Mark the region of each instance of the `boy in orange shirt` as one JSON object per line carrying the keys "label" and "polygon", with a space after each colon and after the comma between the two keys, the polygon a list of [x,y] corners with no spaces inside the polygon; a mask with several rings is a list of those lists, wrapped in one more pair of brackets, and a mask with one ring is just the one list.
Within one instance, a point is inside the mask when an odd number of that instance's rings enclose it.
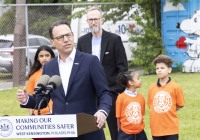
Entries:
{"label": "boy in orange shirt", "polygon": [[177,111],[184,106],[184,99],[183,92],[181,86],[174,82],[167,74],[171,73],[172,69],[173,60],[169,57],[165,55],[160,55],[156,58],[155,58],[153,62],[156,67],[156,73],[158,77],[158,81],[150,86],[148,90],[148,105],[150,109],[150,124],[151,132],[153,140],[178,140],[179,126],[178,120]]}
{"label": "boy in orange shirt", "polygon": [[140,88],[142,83],[138,73],[130,71],[127,72],[123,73],[119,73],[116,79],[120,86],[124,88],[124,92],[118,95],[116,102],[116,111],[117,123],[119,131],[118,134],[118,139],[116,140],[147,140],[146,134],[144,130],[145,125],[143,119],[144,114],[145,116],[145,100],[142,94],[138,93],[135,89]]}

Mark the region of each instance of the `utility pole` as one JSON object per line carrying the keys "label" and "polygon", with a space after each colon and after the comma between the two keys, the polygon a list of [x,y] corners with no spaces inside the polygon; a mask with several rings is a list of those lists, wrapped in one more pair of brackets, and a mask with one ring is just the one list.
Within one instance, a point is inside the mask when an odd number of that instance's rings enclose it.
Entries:
{"label": "utility pole", "polygon": [[[14,31],[14,49],[13,66],[13,86],[15,87],[19,86],[23,86],[25,84],[26,74],[26,49],[20,49],[20,47],[24,47],[26,45],[25,32],[25,16],[26,0],[16,0],[16,20]],[[15,49],[16,48],[18,49]]]}

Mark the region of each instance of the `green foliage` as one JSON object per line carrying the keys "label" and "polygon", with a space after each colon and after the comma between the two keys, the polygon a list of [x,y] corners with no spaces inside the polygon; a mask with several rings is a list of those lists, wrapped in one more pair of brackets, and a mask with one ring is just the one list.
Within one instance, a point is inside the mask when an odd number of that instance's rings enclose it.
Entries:
{"label": "green foliage", "polygon": [[[58,20],[63,19],[67,19],[67,15],[71,15],[71,6],[61,6],[63,5],[55,7],[51,6],[42,7],[40,6],[34,6],[28,7],[28,19],[29,25],[28,30],[29,28],[29,34],[35,34],[44,36],[48,37],[49,36],[48,29],[52,23]],[[16,20],[16,16],[15,18],[16,13],[15,8],[11,8],[0,17],[0,34],[13,34]]]}
{"label": "green foliage", "polygon": [[15,11],[16,10],[12,9],[2,15],[0,18],[0,32],[1,36],[3,34],[12,34],[14,32],[15,20],[13,21],[10,20],[13,19],[11,20],[15,19]]}
{"label": "green foliage", "polygon": [[[65,15],[70,15],[71,13],[72,12],[68,9],[72,9],[68,6],[69,7],[59,6],[55,7],[49,6],[45,7],[31,7],[29,10],[29,33],[32,34],[36,34],[48,37],[49,35],[48,29],[51,25],[54,22],[61,19],[67,19],[67,16]],[[37,12],[39,14],[34,14]]]}
{"label": "green foliage", "polygon": [[[164,47],[162,43],[161,32],[160,23],[160,12],[154,13],[154,10],[150,9],[149,6],[151,7],[155,7],[157,12],[158,11],[160,10],[160,1],[153,1],[156,3],[150,3],[152,2],[148,1],[141,4],[139,5],[142,5],[139,14],[135,13],[134,17],[133,18],[137,21],[137,25],[139,25],[143,28],[139,30],[135,30],[131,31],[130,41],[133,42],[137,42],[137,47],[136,47],[132,49],[133,57],[134,58],[130,64],[130,66],[135,65],[136,65],[143,69],[145,72],[152,73],[153,69],[153,67],[152,62],[154,58],[160,54],[164,53]],[[159,18],[155,19],[155,15],[156,13],[158,18],[159,16]],[[141,12],[143,13],[145,14],[141,14]]]}
{"label": "green foliage", "polygon": [[[28,4],[39,3],[66,3],[66,2],[70,3],[75,1],[75,2],[78,0],[26,0],[27,5]],[[15,4],[16,2],[16,0],[5,0],[4,3],[7,4]]]}
{"label": "green foliage", "polygon": [[[85,9],[87,9],[87,8],[95,5],[100,7],[101,9],[104,13],[104,17],[105,21],[110,20],[112,20],[114,22],[118,21],[124,18],[128,13],[132,7],[134,3],[133,1],[129,0],[122,0],[124,1],[119,0],[115,0],[111,1],[107,0],[93,0],[92,2],[88,3],[86,4],[88,5],[77,5],[73,7],[75,8],[80,7],[78,8],[83,8],[83,10],[81,10],[78,12],[74,13],[71,17],[72,18],[81,17],[84,13],[85,15]],[[86,1],[84,0],[78,0],[80,1],[76,3],[81,3]],[[111,2],[112,2],[112,4],[108,3]],[[113,3],[114,1],[114,5]]]}
{"label": "green foliage", "polygon": [[58,20],[59,16],[57,19],[57,17],[53,17],[51,18],[44,18],[44,19],[42,18],[37,21],[39,22],[34,22],[30,28],[28,29],[32,32],[29,33],[33,34],[37,34],[47,37],[49,37],[48,27],[50,27],[51,23],[52,23]]}
{"label": "green foliage", "polygon": [[16,2],[16,0],[4,0],[4,3],[7,4],[15,4]]}
{"label": "green foliage", "polygon": [[183,66],[179,64],[177,67],[173,68],[172,72],[182,72],[183,68]]}

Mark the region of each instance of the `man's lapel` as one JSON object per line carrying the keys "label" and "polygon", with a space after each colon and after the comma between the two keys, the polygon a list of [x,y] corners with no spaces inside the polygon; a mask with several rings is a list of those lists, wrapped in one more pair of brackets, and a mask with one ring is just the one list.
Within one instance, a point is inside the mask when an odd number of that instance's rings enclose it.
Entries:
{"label": "man's lapel", "polygon": [[88,33],[86,40],[85,39],[86,43],[85,41],[86,47],[85,45],[87,52],[87,53],[92,54],[92,33],[90,33],[89,35]]}
{"label": "man's lapel", "polygon": [[107,45],[108,41],[108,37],[107,36],[106,31],[103,30],[102,33],[101,47],[100,61],[102,63],[104,55],[106,54],[104,53],[108,53],[110,52],[105,52]]}
{"label": "man's lapel", "polygon": [[67,96],[69,92],[68,91],[70,91],[70,88],[72,84],[73,80],[75,77],[79,69],[81,61],[81,55],[79,51],[77,50],[76,49],[76,54],[74,60],[73,66],[72,67],[71,74],[69,80],[67,93]]}

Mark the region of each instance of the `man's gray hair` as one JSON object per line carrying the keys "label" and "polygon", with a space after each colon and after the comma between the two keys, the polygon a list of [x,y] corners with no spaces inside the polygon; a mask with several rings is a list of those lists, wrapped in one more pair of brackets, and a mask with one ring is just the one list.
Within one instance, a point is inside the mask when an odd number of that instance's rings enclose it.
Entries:
{"label": "man's gray hair", "polygon": [[90,12],[91,11],[98,10],[101,14],[102,18],[103,17],[103,13],[101,9],[97,6],[91,6],[93,7],[89,7],[86,11],[86,13]]}

